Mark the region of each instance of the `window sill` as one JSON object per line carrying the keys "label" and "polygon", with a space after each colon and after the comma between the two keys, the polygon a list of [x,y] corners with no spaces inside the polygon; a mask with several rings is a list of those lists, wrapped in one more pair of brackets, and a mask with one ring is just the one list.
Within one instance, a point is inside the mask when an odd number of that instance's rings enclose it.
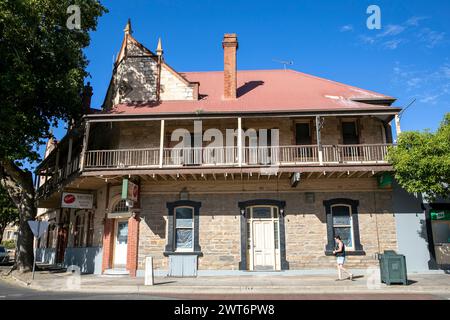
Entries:
{"label": "window sill", "polygon": [[[363,250],[354,250],[350,251],[346,251],[345,254],[347,256],[361,256],[366,255],[365,251]],[[329,250],[325,251],[325,255],[328,256],[334,256],[333,251],[327,251]]]}
{"label": "window sill", "polygon": [[162,253],[164,254],[163,255],[167,257],[167,256],[174,255],[192,255],[203,256],[203,253],[199,251],[174,251],[176,252],[170,251],[166,251]]}

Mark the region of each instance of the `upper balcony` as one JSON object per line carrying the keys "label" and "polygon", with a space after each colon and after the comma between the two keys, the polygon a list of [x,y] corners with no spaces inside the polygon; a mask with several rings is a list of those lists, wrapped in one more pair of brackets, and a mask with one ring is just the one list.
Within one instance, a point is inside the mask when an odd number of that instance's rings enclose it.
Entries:
{"label": "upper balcony", "polygon": [[388,147],[393,144],[360,144],[358,145],[324,145],[320,147],[316,145],[302,145],[255,147],[242,147],[241,152],[238,147],[175,148],[163,148],[162,158],[160,148],[125,149],[107,150],[91,150],[86,152],[84,167],[85,171],[105,170],[150,169],[165,169],[186,168],[190,169],[201,168],[249,167],[284,166],[288,167],[307,166],[340,165],[368,165],[387,164],[386,157]]}
{"label": "upper balcony", "polygon": [[[258,178],[262,175],[288,177],[295,172],[305,173],[305,178],[338,177],[371,177],[377,173],[393,170],[386,158],[389,146],[393,145],[390,124],[373,116],[357,117],[326,117],[309,117],[300,118],[272,118],[268,117],[208,119],[202,122],[200,130],[196,125],[194,119],[173,119],[136,121],[87,121],[84,127],[64,138],[40,165],[37,171],[39,184],[37,190],[38,198],[44,199],[55,193],[59,193],[65,188],[79,188],[83,187],[93,190],[105,179],[111,181],[126,175],[142,176],[146,179],[151,177],[155,180],[171,178],[193,179],[213,177],[237,176],[250,178],[254,172]],[[261,144],[261,128],[271,132],[265,144]],[[180,141],[186,141],[189,147],[180,147]],[[195,132],[200,132],[201,140],[196,140]],[[221,140],[223,146],[212,143]],[[212,137],[209,130],[219,136]],[[232,133],[230,137],[226,135],[229,129]],[[276,134],[270,131],[276,129]],[[94,177],[102,179],[88,179]]]}

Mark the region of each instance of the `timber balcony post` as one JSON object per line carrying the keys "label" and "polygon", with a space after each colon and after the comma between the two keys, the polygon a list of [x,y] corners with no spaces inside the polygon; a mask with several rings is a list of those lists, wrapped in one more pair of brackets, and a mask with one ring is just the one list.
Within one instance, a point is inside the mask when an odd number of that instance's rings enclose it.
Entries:
{"label": "timber balcony post", "polygon": [[[85,164],[86,153],[88,146],[89,139],[90,123],[88,122],[86,122],[85,132],[83,140],[82,153],[81,151],[80,162],[80,172],[82,172],[84,168]],[[71,157],[68,157],[69,161],[71,162]],[[70,145],[70,153],[71,151],[71,143]],[[72,139],[69,141],[72,142]]]}
{"label": "timber balcony post", "polygon": [[165,124],[165,120],[161,120],[160,129],[160,139],[159,158],[159,167],[161,168],[163,167],[164,151],[164,140]]}
{"label": "timber balcony post", "polygon": [[316,129],[317,143],[318,157],[320,166],[321,165],[323,165],[323,153],[321,141],[321,127],[322,125],[321,118],[320,116],[316,116],[315,120],[316,124]]}
{"label": "timber balcony post", "polygon": [[243,152],[242,143],[242,118],[240,117],[238,117],[238,138],[237,142],[238,146],[238,163],[239,167],[242,167],[242,156]]}

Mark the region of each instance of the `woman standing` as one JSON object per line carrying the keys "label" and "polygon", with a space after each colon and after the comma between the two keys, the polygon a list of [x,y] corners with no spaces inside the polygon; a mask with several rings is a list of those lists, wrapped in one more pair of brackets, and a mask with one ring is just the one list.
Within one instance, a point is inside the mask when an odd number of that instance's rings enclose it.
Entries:
{"label": "woman standing", "polygon": [[342,271],[343,271],[349,275],[349,279],[352,280],[353,278],[353,274],[348,271],[343,267],[345,260],[345,246],[339,235],[337,235],[334,237],[336,244],[336,250],[333,251],[333,254],[335,254],[337,262],[338,275],[338,279],[336,280],[342,280]]}

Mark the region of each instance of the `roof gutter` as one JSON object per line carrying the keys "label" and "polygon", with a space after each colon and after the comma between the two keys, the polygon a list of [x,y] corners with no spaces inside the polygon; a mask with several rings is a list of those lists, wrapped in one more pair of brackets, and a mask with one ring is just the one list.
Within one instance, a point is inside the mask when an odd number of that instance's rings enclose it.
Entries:
{"label": "roof gutter", "polygon": [[85,120],[91,122],[133,121],[158,120],[169,119],[175,119],[179,120],[196,118],[195,119],[233,118],[238,117],[249,117],[247,118],[264,116],[271,117],[298,117],[327,116],[372,116],[381,115],[392,116],[392,118],[402,110],[401,108],[389,108],[389,110],[383,108],[381,109],[355,110],[346,110],[332,111],[328,110],[320,111],[307,111],[297,112],[287,111],[267,112],[263,111],[239,112],[232,111],[234,112],[182,113],[173,113],[133,114],[90,114],[84,116]]}

